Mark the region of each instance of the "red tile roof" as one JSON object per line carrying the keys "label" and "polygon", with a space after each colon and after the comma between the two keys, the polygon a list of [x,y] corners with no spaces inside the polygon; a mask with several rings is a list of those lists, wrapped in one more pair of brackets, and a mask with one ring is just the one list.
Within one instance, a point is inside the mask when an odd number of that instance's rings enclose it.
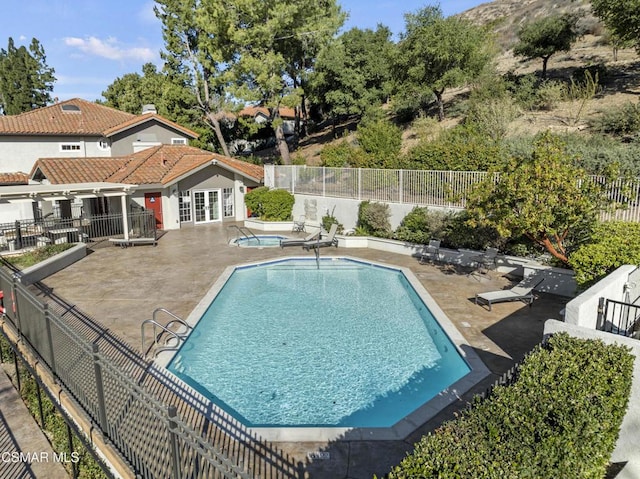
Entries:
{"label": "red tile roof", "polygon": [[76,98],[33,110],[18,115],[0,116],[0,135],[77,135],[108,136],[141,123],[154,119],[179,130],[189,136],[196,138],[198,134],[186,128],[180,126],[156,114],[135,115],[91,102]]}
{"label": "red tile roof", "polygon": [[29,180],[29,176],[25,173],[21,172],[16,172],[14,173],[0,173],[0,185],[4,186],[11,185],[24,185],[28,184]]}
{"label": "red tile roof", "polygon": [[[260,113],[268,118],[270,116],[268,108],[264,107],[246,107],[238,112],[238,116],[249,116],[254,117]],[[281,107],[279,110],[279,114],[281,118],[295,119],[295,111],[293,108]]]}
{"label": "red tile roof", "polygon": [[103,181],[115,183],[123,183],[143,185],[148,184],[169,184],[181,177],[210,163],[215,160],[224,168],[235,171],[258,182],[263,180],[263,167],[184,145],[161,145],[143,150],[127,157],[109,158],[44,158],[37,161],[31,172],[32,178],[38,170],[53,184],[97,182]]}

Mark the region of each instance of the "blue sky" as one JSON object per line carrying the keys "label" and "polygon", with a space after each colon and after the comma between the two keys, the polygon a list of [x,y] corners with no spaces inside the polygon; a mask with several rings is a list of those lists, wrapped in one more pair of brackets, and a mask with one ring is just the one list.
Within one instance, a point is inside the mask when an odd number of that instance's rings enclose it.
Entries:
{"label": "blue sky", "polygon": [[[12,37],[17,45],[28,45],[33,37],[37,38],[44,47],[48,65],[54,68],[56,79],[54,96],[62,100],[77,97],[92,101],[101,98],[102,91],[117,78],[127,73],[141,72],[142,64],[152,62],[161,67],[160,52],[163,47],[160,23],[153,14],[154,0],[0,0],[0,9],[3,13],[3,20],[0,29],[0,48],[6,48],[8,38]],[[385,25],[396,35],[404,29],[404,13],[414,12],[425,6],[436,2],[409,0],[402,1],[337,0],[350,17],[344,27],[375,28],[378,23]],[[440,2],[445,16],[458,13],[484,2],[480,0],[455,0]]]}

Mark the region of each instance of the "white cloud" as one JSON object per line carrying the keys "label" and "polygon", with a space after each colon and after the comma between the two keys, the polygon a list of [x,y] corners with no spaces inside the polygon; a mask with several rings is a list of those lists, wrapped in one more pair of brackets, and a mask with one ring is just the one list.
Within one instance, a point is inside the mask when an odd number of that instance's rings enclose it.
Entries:
{"label": "white cloud", "polygon": [[105,40],[92,36],[83,38],[73,37],[67,37],[64,39],[65,45],[77,49],[87,55],[96,56],[113,60],[128,60],[128,59],[146,62],[153,61],[156,57],[156,53],[152,50],[145,47],[126,47],[120,44],[116,38],[110,37]]}

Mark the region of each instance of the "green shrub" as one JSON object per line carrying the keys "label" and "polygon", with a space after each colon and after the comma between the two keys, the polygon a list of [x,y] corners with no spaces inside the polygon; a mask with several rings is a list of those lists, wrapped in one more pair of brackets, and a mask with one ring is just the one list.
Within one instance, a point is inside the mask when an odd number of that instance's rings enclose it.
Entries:
{"label": "green shrub", "polygon": [[449,217],[446,213],[431,211],[426,207],[418,207],[416,206],[404,217],[393,235],[394,239],[413,243],[426,244],[432,239],[442,239],[444,236]]}
{"label": "green shrub", "polygon": [[544,110],[551,110],[555,108],[557,104],[565,99],[567,95],[567,88],[563,83],[551,80],[550,81],[546,81],[539,86],[537,93],[537,99],[536,104],[537,108]]}
{"label": "green shrub", "polygon": [[330,144],[323,147],[320,153],[321,162],[321,166],[332,167],[366,167],[368,163],[369,159],[366,153],[359,147],[349,144],[346,139],[334,144]]}
{"label": "green shrub", "polygon": [[337,219],[334,215],[335,207],[334,207],[331,213],[327,212],[327,214],[322,217],[321,221],[322,227],[325,231],[329,231],[333,224],[338,224],[336,233],[340,234],[344,231],[343,226]]}
{"label": "green shrub", "polygon": [[640,133],[640,102],[634,103],[629,102],[619,107],[612,108],[606,111],[599,117],[595,119],[591,122],[591,127],[602,133],[618,136],[627,137],[629,136],[637,138]]}
{"label": "green shrub", "polygon": [[383,203],[372,203],[368,201],[362,201],[359,206],[357,225],[362,231],[366,231],[368,235],[389,238],[391,233],[389,204]]}
{"label": "green shrub", "polygon": [[451,216],[447,224],[445,235],[443,241],[443,246],[454,249],[465,248],[479,250],[483,250],[489,247],[494,247],[503,248],[504,241],[499,234],[496,229],[486,226],[480,226],[472,227],[468,224],[470,217],[467,211],[464,210]]}
{"label": "green shrub", "polygon": [[640,264],[640,223],[624,222],[605,222],[597,225],[589,243],[583,245],[569,255],[569,264],[575,272],[576,282],[580,289],[585,289],[606,276],[620,266],[627,264]]}
{"label": "green shrub", "polygon": [[260,187],[253,190],[245,195],[245,204],[251,210],[253,214],[266,221],[286,221],[291,219],[292,211],[295,200],[294,196],[286,190],[278,189],[270,189],[267,187]]}
{"label": "green shrub", "polygon": [[369,167],[378,168],[391,168],[396,167],[402,144],[402,130],[388,120],[384,119],[379,119],[374,121],[369,121],[360,123],[357,128],[357,139],[360,146],[371,158]]}
{"label": "green shrub", "polygon": [[546,347],[537,347],[524,361],[514,385],[497,387],[489,398],[483,401],[476,399],[472,407],[434,432],[422,438],[412,453],[390,472],[389,479],[428,478],[448,478],[473,479],[514,478],[603,479],[628,403],[632,378],[633,358],[623,346],[606,345],[601,341],[577,339],[563,333],[552,336]]}

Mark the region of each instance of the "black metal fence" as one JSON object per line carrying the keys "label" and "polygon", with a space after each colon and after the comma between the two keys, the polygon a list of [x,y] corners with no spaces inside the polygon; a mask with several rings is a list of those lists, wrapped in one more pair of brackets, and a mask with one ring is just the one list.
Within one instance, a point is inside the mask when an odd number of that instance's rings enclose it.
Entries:
{"label": "black metal fence", "polygon": [[292,479],[299,476],[297,464],[257,437],[251,436],[243,426],[233,419],[216,411],[209,402],[164,370],[147,361],[120,339],[42,285],[25,286],[18,282],[14,273],[5,266],[0,271],[0,290],[4,292],[4,306],[7,320],[68,393],[130,466],[137,478],[262,478],[278,477]]}
{"label": "black metal fence", "polygon": [[640,305],[617,301],[612,299],[600,298],[597,329],[603,331],[629,337],[635,336],[640,330]]}
{"label": "black metal fence", "polygon": [[[72,218],[60,218],[50,217],[45,219],[19,220],[12,223],[0,223],[0,251],[11,251],[42,246],[59,243],[74,242],[90,242],[112,237],[122,237],[124,233],[123,214],[111,214],[86,217]],[[130,213],[127,218],[128,227],[131,237],[156,238],[156,223],[152,211],[145,211]]]}

